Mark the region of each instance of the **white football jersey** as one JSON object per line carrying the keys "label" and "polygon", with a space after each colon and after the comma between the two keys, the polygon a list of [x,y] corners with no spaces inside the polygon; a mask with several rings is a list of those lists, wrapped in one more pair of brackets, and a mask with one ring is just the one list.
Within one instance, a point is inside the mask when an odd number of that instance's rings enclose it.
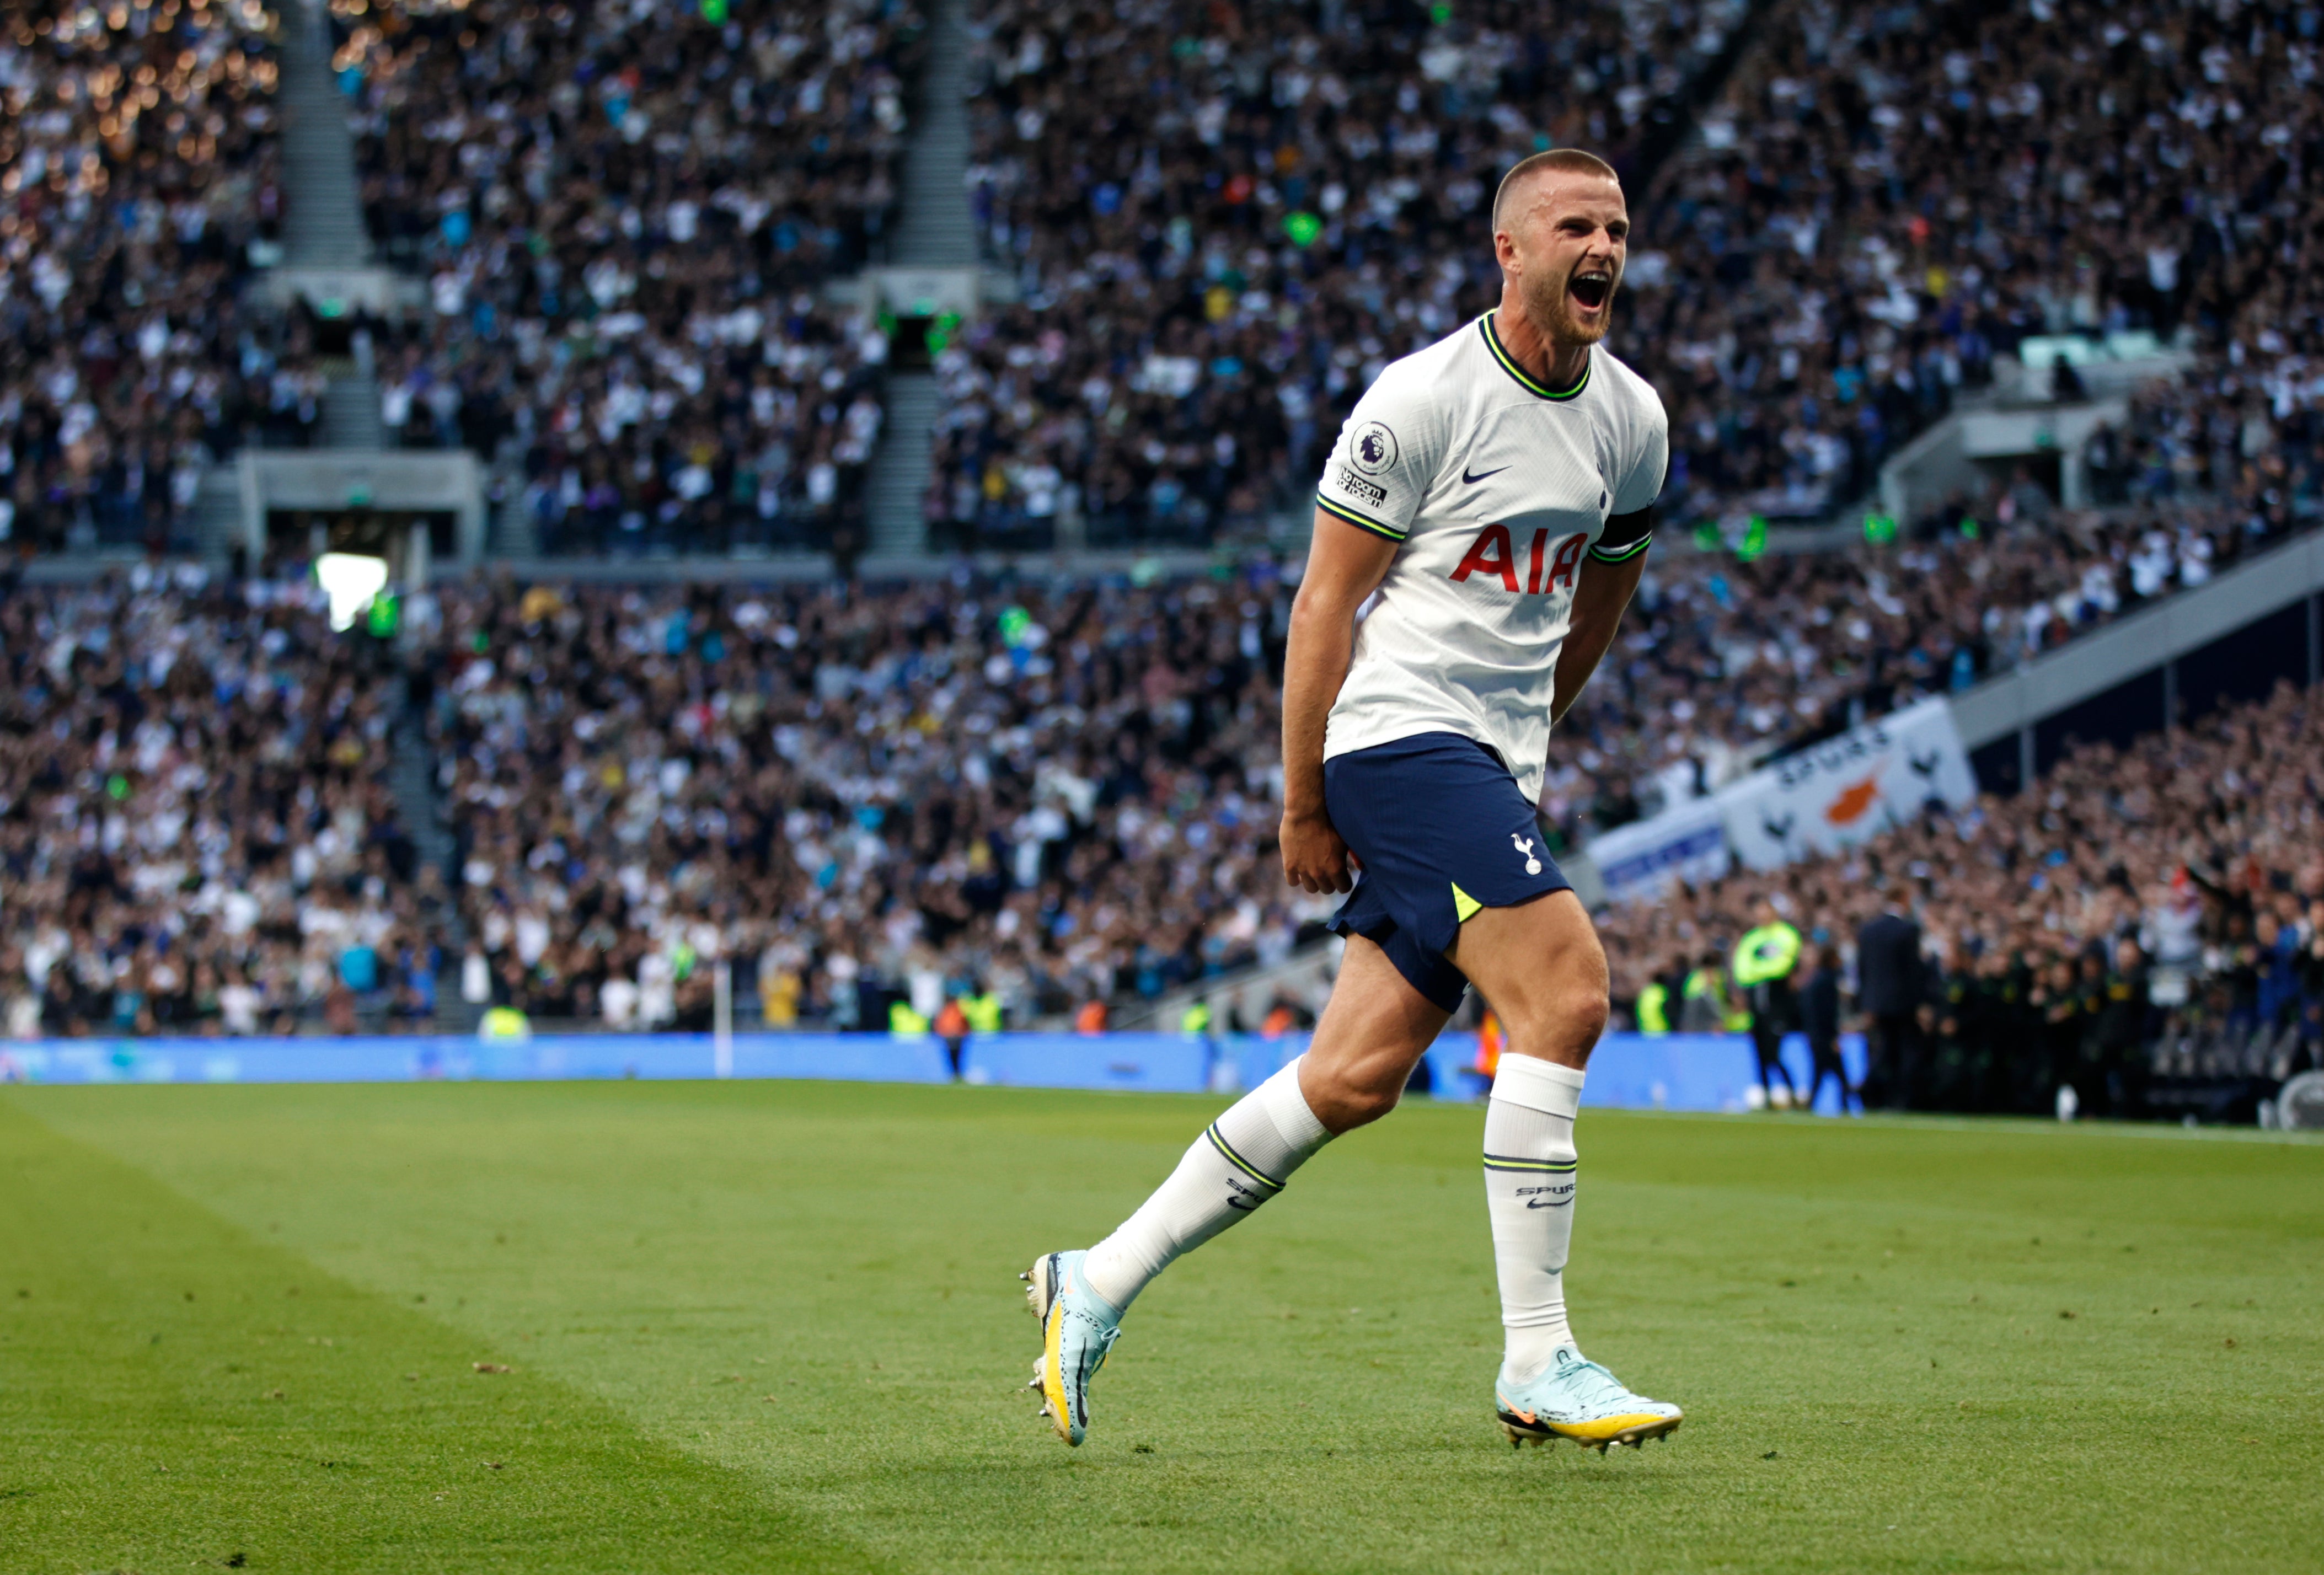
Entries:
{"label": "white football jersey", "polygon": [[1568,629],[1575,584],[1584,555],[1619,563],[1646,550],[1650,535],[1606,541],[1607,520],[1647,510],[1661,490],[1668,454],[1666,413],[1653,388],[1600,345],[1575,386],[1556,391],[1536,381],[1501,345],[1490,311],[1443,340],[1388,366],[1347,418],[1318,488],[1319,509],[1402,545],[1356,634],[1350,672],[1327,720],[1326,759],[1424,732],[1451,731],[1496,750],[1530,801],[1539,799],[1545,770],[1555,664]]}

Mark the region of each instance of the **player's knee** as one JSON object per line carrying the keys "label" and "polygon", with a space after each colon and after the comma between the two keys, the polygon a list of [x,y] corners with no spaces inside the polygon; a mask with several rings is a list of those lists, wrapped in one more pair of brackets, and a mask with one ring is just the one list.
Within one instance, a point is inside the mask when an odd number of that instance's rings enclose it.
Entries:
{"label": "player's knee", "polygon": [[1364,1125],[1385,1117],[1395,1109],[1400,1099],[1401,1085],[1351,1090],[1343,1104],[1343,1110],[1351,1127]]}
{"label": "player's knee", "polygon": [[1317,1119],[1336,1135],[1381,1119],[1397,1108],[1404,1080],[1385,1075],[1362,1075],[1342,1071],[1328,1077],[1319,1088],[1304,1085]]}
{"label": "player's knee", "polygon": [[1582,978],[1561,982],[1540,991],[1516,1019],[1508,1024],[1513,1044],[1527,1054],[1586,1056],[1605,1030],[1610,1009],[1607,987],[1602,979]]}

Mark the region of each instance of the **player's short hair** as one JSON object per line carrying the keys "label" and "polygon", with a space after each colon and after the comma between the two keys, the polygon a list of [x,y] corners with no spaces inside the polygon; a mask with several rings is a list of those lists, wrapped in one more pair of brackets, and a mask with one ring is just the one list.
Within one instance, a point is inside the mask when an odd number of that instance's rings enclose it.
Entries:
{"label": "player's short hair", "polygon": [[1518,161],[1504,175],[1497,189],[1492,210],[1492,226],[1497,235],[1503,226],[1504,211],[1511,190],[1525,179],[1542,171],[1558,171],[1596,176],[1619,183],[1618,172],[1607,161],[1579,148],[1559,148],[1531,154]]}

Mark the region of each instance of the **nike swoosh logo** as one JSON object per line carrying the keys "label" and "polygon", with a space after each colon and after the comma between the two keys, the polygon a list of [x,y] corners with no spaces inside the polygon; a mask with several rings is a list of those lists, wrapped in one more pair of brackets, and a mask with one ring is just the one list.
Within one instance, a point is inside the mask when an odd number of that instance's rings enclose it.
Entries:
{"label": "nike swoosh logo", "polygon": [[1526,1206],[1530,1210],[1536,1209],[1562,1207],[1571,1203],[1571,1197],[1552,1202],[1541,1199],[1534,1199],[1528,1200]]}
{"label": "nike swoosh logo", "polygon": [[1464,468],[1462,478],[1464,484],[1475,484],[1489,477],[1499,474],[1510,467],[1503,466],[1497,469],[1480,474],[1471,474]]}

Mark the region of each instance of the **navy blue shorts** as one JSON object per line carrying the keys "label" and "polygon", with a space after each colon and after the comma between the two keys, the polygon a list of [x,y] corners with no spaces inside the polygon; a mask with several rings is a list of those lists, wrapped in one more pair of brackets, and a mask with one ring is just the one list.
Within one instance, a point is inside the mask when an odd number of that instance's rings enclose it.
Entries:
{"label": "navy blue shorts", "polygon": [[1342,935],[1360,935],[1380,945],[1403,976],[1434,1003],[1450,1012],[1460,1005],[1469,981],[1443,953],[1456,941],[1461,923],[1481,907],[1515,907],[1572,886],[1543,848],[1536,813],[1497,754],[1477,741],[1458,734],[1432,732],[1328,759],[1324,764],[1326,809],[1332,824],[1361,864],[1358,884],[1327,927]]}

